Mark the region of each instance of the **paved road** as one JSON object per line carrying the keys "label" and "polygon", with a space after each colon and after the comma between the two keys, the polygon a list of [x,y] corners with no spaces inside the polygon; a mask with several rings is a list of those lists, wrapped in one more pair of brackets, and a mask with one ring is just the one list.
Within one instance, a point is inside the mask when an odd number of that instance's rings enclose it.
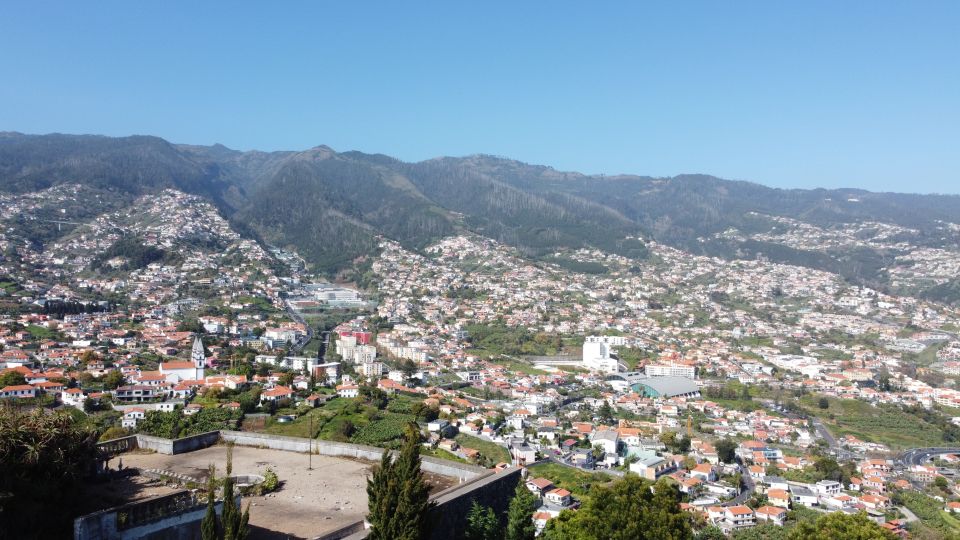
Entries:
{"label": "paved road", "polygon": [[912,512],[904,506],[896,507],[905,517],[904,521],[908,523],[918,521],[919,518]]}
{"label": "paved road", "polygon": [[299,353],[313,337],[313,330],[303,317],[295,310],[292,307],[288,301],[284,299],[284,304],[287,312],[293,320],[304,325],[306,328],[306,335],[301,338],[295,343],[291,347],[289,352],[294,353]]}
{"label": "paved road", "polygon": [[598,472],[621,478],[625,475],[624,471],[613,469],[600,468],[594,469],[584,469],[576,466],[550,455],[546,455],[544,460],[577,470],[583,472],[589,473]]}
{"label": "paved road", "polygon": [[835,455],[838,461],[844,461],[854,457],[850,451],[844,449],[819,418],[813,418],[811,421],[817,434],[825,440]]}
{"label": "paved road", "polygon": [[960,448],[956,447],[924,447],[911,449],[906,451],[898,457],[898,461],[903,465],[907,467],[924,464],[930,460],[934,456],[946,454],[960,454]]}
{"label": "paved road", "polygon": [[750,476],[748,468],[744,465],[740,463],[739,467],[742,479],[745,488],[734,498],[721,504],[720,506],[734,506],[742,504],[748,500],[753,494],[755,490],[755,484],[754,479]]}
{"label": "paved road", "polygon": [[826,440],[831,448],[835,448],[838,446],[837,441],[829,431],[818,418],[814,418],[812,421],[814,427],[819,436]]}

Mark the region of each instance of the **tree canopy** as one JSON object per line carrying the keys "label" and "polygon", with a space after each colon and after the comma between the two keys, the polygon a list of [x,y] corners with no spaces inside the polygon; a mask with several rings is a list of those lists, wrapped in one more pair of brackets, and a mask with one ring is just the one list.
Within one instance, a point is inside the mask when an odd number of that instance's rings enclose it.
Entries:
{"label": "tree canopy", "polygon": [[679,505],[680,496],[676,489],[665,482],[657,482],[651,489],[651,482],[631,474],[609,486],[595,486],[591,489],[590,496],[581,509],[575,513],[566,511],[556,518],[549,521],[543,537],[549,540],[686,540],[693,538],[687,515],[681,512]]}
{"label": "tree canopy", "polygon": [[368,503],[369,512],[367,518],[371,525],[368,537],[371,540],[416,540],[427,538],[430,530],[429,511],[433,504],[429,502],[429,489],[420,467],[420,433],[415,424],[410,424],[407,429],[403,445],[396,459],[392,459],[389,451],[385,449],[380,463],[374,470],[367,483]]}
{"label": "tree canopy", "polygon": [[881,527],[875,522],[871,520],[863,512],[853,515],[836,512],[823,515],[814,522],[801,522],[787,533],[786,540],[818,540],[828,538],[834,538],[848,540],[895,540],[897,536]]}
{"label": "tree canopy", "polygon": [[70,536],[73,518],[77,517],[83,500],[83,481],[93,470],[96,460],[96,433],[75,423],[70,415],[63,413],[49,413],[39,409],[24,413],[12,407],[0,407],[0,531],[16,531],[20,538],[60,538]]}

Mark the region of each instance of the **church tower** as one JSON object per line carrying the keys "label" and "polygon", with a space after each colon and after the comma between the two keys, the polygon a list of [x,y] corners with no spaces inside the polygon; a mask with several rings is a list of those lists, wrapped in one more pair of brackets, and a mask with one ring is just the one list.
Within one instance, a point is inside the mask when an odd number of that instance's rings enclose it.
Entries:
{"label": "church tower", "polygon": [[204,347],[199,335],[197,335],[192,348],[191,357],[196,371],[195,380],[199,380],[201,381],[205,380],[205,369],[206,359],[204,351]]}

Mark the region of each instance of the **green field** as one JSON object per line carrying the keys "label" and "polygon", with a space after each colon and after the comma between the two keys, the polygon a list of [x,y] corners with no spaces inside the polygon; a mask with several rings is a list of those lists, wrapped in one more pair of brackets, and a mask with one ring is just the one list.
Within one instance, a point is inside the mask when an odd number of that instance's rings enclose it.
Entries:
{"label": "green field", "polygon": [[593,485],[606,484],[614,480],[610,475],[600,472],[593,473],[554,463],[539,463],[528,467],[530,477],[541,477],[549,479],[558,487],[568,490],[579,498],[586,496]]}
{"label": "green field", "polygon": [[926,422],[893,406],[874,407],[868,403],[857,400],[842,400],[829,398],[829,408],[825,410],[817,408],[818,396],[805,396],[799,401],[810,414],[819,417],[835,436],[852,435],[864,441],[884,444],[893,449],[899,449],[926,446],[935,446],[943,443],[943,432],[936,426]]}
{"label": "green field", "polygon": [[430,456],[451,461],[463,463],[469,463],[468,461],[460,457],[445,450],[439,448],[433,449],[429,449],[425,448],[421,450],[422,455],[426,456]]}
{"label": "green field", "polygon": [[[374,446],[392,448],[399,445],[405,426],[414,420],[413,415],[383,410],[378,410],[370,405],[358,405],[356,400],[337,398],[329,401],[322,406],[311,410],[289,423],[278,423],[272,419],[263,430],[272,434],[297,437],[311,437],[326,440],[336,440]],[[348,422],[354,427],[349,437],[345,435],[344,425]],[[311,419],[313,430],[311,434]]]}
{"label": "green field", "polygon": [[943,510],[943,504],[936,500],[921,493],[908,491],[900,494],[903,500],[903,504],[919,518],[923,528],[931,529],[936,532],[936,536],[954,538],[960,533],[960,522]]}
{"label": "green field", "polygon": [[311,438],[310,427],[312,417],[314,433],[316,433],[321,425],[326,422],[326,417],[321,409],[314,409],[305,414],[300,416],[292,422],[288,423],[277,423],[273,421],[269,423],[264,431],[271,434],[294,437]]}
{"label": "green field", "polygon": [[511,463],[511,458],[509,451],[504,447],[492,442],[463,433],[459,433],[455,438],[456,441],[460,446],[478,451],[482,455],[488,458],[495,463],[502,462]]}
{"label": "green field", "polygon": [[29,325],[25,328],[35,339],[44,340],[53,338],[59,335],[56,331],[49,328],[35,325]]}

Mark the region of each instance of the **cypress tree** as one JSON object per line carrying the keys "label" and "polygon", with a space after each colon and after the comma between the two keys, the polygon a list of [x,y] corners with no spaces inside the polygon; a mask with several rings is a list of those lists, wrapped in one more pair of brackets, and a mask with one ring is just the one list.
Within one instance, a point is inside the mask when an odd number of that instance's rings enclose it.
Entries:
{"label": "cypress tree", "polygon": [[368,507],[369,511],[367,520],[371,525],[370,539],[387,538],[385,534],[388,528],[393,509],[396,505],[396,483],[393,477],[393,462],[389,450],[384,450],[379,466],[375,467],[371,476],[367,481]]}
{"label": "cypress tree", "polygon": [[217,518],[215,510],[215,494],[216,490],[215,477],[215,466],[210,464],[207,483],[207,504],[206,513],[201,523],[201,540],[218,540],[217,531],[218,527]]}
{"label": "cypress tree", "polygon": [[234,536],[234,540],[244,540],[248,537],[249,533],[249,510],[250,506],[249,503],[241,516],[237,529]]}
{"label": "cypress tree", "polygon": [[249,506],[246,512],[242,514],[236,500],[234,492],[234,482],[232,478],[232,463],[233,445],[228,443],[227,452],[227,475],[224,481],[224,506],[222,514],[223,534],[224,540],[240,540],[246,537],[248,533],[248,528],[247,524],[244,520],[244,514],[246,514],[246,520],[250,519],[248,515]]}
{"label": "cypress tree", "polygon": [[532,519],[533,513],[536,507],[537,499],[526,487],[521,480],[517,485],[514,495],[509,503],[505,540],[533,540],[536,532],[536,527]]}
{"label": "cypress tree", "polygon": [[467,525],[464,536],[465,540],[500,540],[503,538],[501,531],[500,524],[492,508],[483,506],[473,501],[467,519]]}
{"label": "cypress tree", "polygon": [[429,531],[428,512],[431,506],[429,499],[429,488],[420,469],[420,435],[415,423],[407,427],[405,440],[399,455],[395,461],[390,462],[389,455],[385,452],[380,465],[368,481],[369,510],[368,521],[372,524],[368,538],[372,540],[416,540],[427,537]]}

